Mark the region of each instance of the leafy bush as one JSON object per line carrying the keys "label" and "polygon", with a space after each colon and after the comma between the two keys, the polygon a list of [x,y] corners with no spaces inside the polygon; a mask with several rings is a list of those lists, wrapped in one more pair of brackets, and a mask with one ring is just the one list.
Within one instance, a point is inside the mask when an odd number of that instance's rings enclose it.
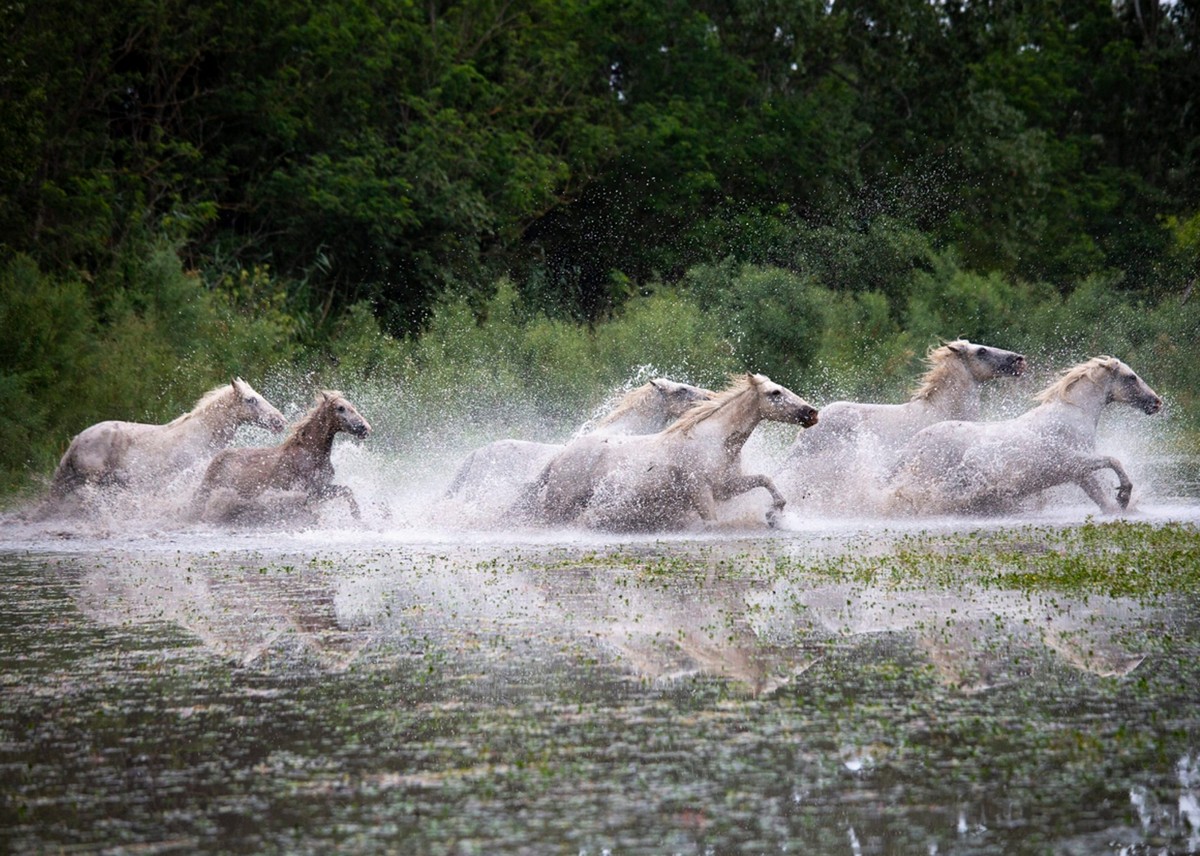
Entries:
{"label": "leafy bush", "polygon": [[726,338],[738,363],[747,370],[764,372],[785,386],[799,381],[818,353],[826,321],[827,293],[809,278],[775,267],[734,266],[727,264],[695,267],[688,271],[686,282],[701,309]]}

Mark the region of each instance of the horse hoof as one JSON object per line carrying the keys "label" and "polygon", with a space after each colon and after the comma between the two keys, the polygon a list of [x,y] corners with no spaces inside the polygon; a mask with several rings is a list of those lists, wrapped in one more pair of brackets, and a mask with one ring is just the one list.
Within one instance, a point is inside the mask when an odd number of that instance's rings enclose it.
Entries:
{"label": "horse hoof", "polygon": [[779,515],[776,510],[773,509],[767,512],[765,516],[768,528],[775,529],[779,528]]}
{"label": "horse hoof", "polygon": [[1127,509],[1131,497],[1132,485],[1119,487],[1117,491],[1117,501],[1121,509]]}

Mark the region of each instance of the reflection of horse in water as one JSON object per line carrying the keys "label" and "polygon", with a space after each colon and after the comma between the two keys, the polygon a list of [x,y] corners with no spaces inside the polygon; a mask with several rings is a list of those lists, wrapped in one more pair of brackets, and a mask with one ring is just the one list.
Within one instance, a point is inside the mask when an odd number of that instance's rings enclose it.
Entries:
{"label": "reflection of horse in water", "polygon": [[277,433],[286,428],[284,417],[246,382],[238,378],[205,394],[190,411],[163,425],[118,421],[105,421],[91,426],[75,436],[55,471],[51,487],[51,498],[61,499],[86,484],[147,489],[224,449],[231,443],[238,426],[254,423]]}
{"label": "reflection of horse in water", "polygon": [[146,623],[157,625],[169,620],[199,640],[207,650],[242,667],[271,667],[279,664],[315,666],[325,671],[340,672],[348,668],[371,639],[364,631],[340,620],[335,599],[335,580],[326,569],[263,568],[259,562],[247,566],[245,558],[213,555],[196,564],[163,563],[148,573],[144,564],[119,561],[100,564],[84,577],[75,594],[81,610],[94,619],[115,626]]}
{"label": "reflection of horse in water", "polygon": [[[955,421],[939,423],[919,432],[902,451],[902,462],[890,482],[890,505],[896,511],[932,513],[996,513],[1014,509],[1020,500],[1057,485],[1076,484],[1107,514],[1127,507],[1133,486],[1118,459],[1094,453],[1098,417],[1109,402],[1125,402],[1151,415],[1162,408],[1162,399],[1128,366],[1114,357],[1097,357],[1065,371],[1060,379],[1037,395],[1038,405],[1015,419],[986,423]],[[1101,469],[1112,469],[1119,481],[1115,502],[1095,474]]]}
{"label": "reflection of horse in water", "polygon": [[928,661],[939,681],[966,694],[983,691],[1024,678],[1035,656],[1101,677],[1123,676],[1138,667],[1145,657],[1127,646],[1124,638],[1133,624],[1153,621],[1153,614],[1132,598],[1111,598],[1091,593],[1085,603],[1071,601],[1059,593],[1042,594],[969,588],[916,590],[886,584],[826,584],[783,578],[765,590],[752,591],[747,596],[753,628],[762,641],[786,647],[794,641],[827,646],[836,640],[890,635],[900,647],[914,646]]}
{"label": "reflection of horse in water", "polygon": [[317,501],[338,497],[346,499],[355,518],[360,516],[358,505],[350,489],[333,483],[334,471],[330,459],[334,437],[338,432],[346,432],[358,438],[365,438],[371,431],[370,425],[340,392],[326,391],[318,394],[315,405],[301,421],[295,425],[283,443],[275,447],[225,449],[213,459],[193,500],[193,515],[208,521],[226,520],[246,515],[261,514],[269,510],[263,496],[268,490],[296,494],[300,505],[308,506]]}
{"label": "reflection of horse in water", "polygon": [[[484,503],[497,510],[506,508],[516,500],[520,490],[532,482],[551,459],[565,447],[561,444],[543,443],[513,439],[494,441],[470,453],[460,466],[446,492],[446,497],[478,504]],[[661,431],[681,416],[694,403],[711,398],[713,394],[709,390],[657,377],[627,393],[608,414],[591,426],[585,426],[584,431],[609,434],[646,434]]]}
{"label": "reflection of horse in water", "polygon": [[761,486],[772,495],[772,513],[779,511],[786,502],[767,475],[746,475],[741,471],[740,452],[753,430],[763,419],[807,426],[817,423],[818,411],[792,392],[762,375],[749,374],[735,378],[731,386],[710,400],[698,403],[667,429],[656,434],[615,436],[594,434],[575,439],[554,457],[522,498],[515,512],[553,523],[580,522],[591,528],[646,531],[682,528],[697,515],[705,522],[716,521],[716,503]]}
{"label": "reflection of horse in water", "polygon": [[778,479],[789,498],[858,507],[861,498],[846,491],[856,484],[869,484],[889,470],[900,447],[919,430],[945,420],[975,420],[979,417],[981,384],[1000,377],[1020,377],[1026,369],[1026,359],[1018,353],[957,339],[930,350],[926,358],[929,367],[909,401],[901,404],[882,404],[836,401],[821,407],[820,424],[798,434]]}

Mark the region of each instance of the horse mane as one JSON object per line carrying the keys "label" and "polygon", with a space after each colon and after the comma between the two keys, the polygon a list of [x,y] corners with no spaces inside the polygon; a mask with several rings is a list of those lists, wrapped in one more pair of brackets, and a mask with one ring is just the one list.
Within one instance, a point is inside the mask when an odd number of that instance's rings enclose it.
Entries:
{"label": "horse mane", "polygon": [[176,426],[206,411],[231,389],[230,383],[225,383],[214,388],[205,393],[195,404],[192,409],[184,413],[167,423],[167,427]]}
{"label": "horse mane", "polygon": [[755,382],[750,374],[732,374],[730,378],[730,385],[724,390],[715,394],[712,398],[694,404],[677,420],[664,431],[687,433],[698,424],[712,416],[732,401],[754,389]]}
{"label": "horse mane", "polygon": [[650,381],[640,386],[635,388],[624,395],[610,412],[595,423],[596,428],[611,424],[633,411],[640,409],[654,396],[659,394],[658,388]]}
{"label": "horse mane", "polygon": [[925,358],[928,368],[910,398],[911,401],[928,400],[940,389],[944,388],[945,382],[958,369],[955,362],[956,354],[954,347],[969,344],[965,339],[944,342],[939,346],[932,346],[927,353]]}
{"label": "horse mane", "polygon": [[1111,370],[1116,362],[1116,358],[1105,355],[1101,355],[1064,370],[1058,379],[1034,396],[1035,401],[1043,403],[1065,399],[1072,388],[1082,380],[1094,380],[1096,376]]}
{"label": "horse mane", "polygon": [[325,390],[317,393],[313,404],[307,412],[292,426],[282,443],[286,443],[300,437],[302,433],[322,410],[327,403],[335,399],[344,397],[342,392],[335,390]]}

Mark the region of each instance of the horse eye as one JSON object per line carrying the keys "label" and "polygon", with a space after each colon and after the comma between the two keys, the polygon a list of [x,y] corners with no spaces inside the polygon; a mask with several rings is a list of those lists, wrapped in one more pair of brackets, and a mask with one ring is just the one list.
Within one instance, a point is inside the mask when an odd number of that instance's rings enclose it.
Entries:
{"label": "horse eye", "polygon": [[255,399],[251,398],[252,397],[249,397],[245,398],[245,403],[248,404],[256,404]]}
{"label": "horse eye", "polygon": [[988,356],[989,352],[987,348],[980,348],[978,352],[978,356],[984,357]]}
{"label": "horse eye", "polygon": [[782,391],[777,389],[776,389],[769,392],[768,394],[770,397],[777,398],[782,395]]}
{"label": "horse eye", "polygon": [[340,413],[344,413],[346,409],[344,405],[338,405],[337,410]]}

